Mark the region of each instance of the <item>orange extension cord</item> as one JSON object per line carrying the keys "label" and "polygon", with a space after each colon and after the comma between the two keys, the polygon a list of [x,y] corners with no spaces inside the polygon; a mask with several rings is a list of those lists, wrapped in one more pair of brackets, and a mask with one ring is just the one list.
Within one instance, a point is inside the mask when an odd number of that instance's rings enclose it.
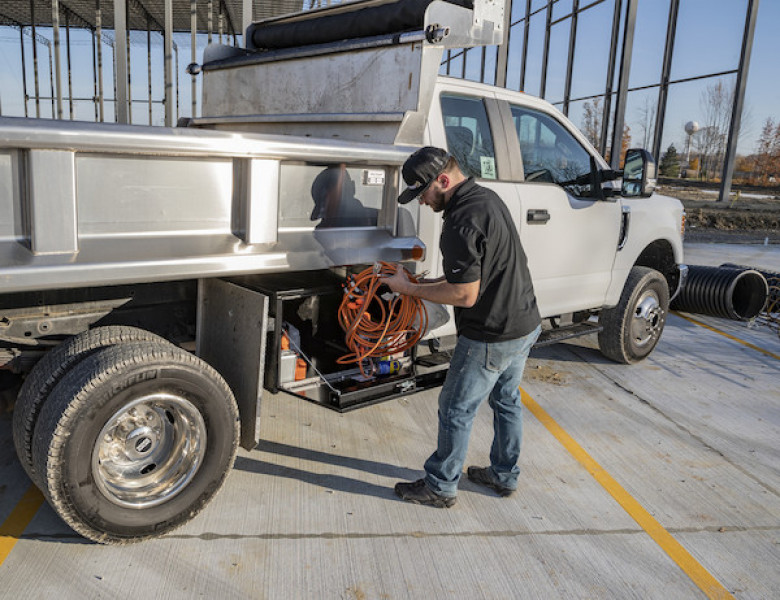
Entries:
{"label": "orange extension cord", "polygon": [[[373,375],[373,363],[366,359],[387,357],[410,349],[417,343],[427,329],[428,317],[422,301],[418,298],[398,294],[388,301],[376,294],[382,283],[382,277],[395,273],[395,265],[380,261],[373,268],[369,268],[354,276],[350,276],[344,286],[344,297],[338,311],[339,322],[345,333],[346,346],[353,352],[338,359],[339,364],[357,363],[364,377]],[[410,279],[416,282],[418,278],[406,271]]]}

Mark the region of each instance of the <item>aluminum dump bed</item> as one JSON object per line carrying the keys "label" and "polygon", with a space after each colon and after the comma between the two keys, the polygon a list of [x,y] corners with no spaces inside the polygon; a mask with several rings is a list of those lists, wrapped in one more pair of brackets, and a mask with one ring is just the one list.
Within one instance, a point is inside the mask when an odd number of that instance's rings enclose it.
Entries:
{"label": "aluminum dump bed", "polygon": [[[208,131],[0,118],[0,291],[7,292],[108,285],[291,270],[302,271],[384,260],[401,260],[422,243],[415,237],[403,237],[395,218],[399,168],[412,148]],[[364,210],[369,219],[327,222],[315,213],[317,182],[335,169],[339,185],[350,192],[350,202]]]}

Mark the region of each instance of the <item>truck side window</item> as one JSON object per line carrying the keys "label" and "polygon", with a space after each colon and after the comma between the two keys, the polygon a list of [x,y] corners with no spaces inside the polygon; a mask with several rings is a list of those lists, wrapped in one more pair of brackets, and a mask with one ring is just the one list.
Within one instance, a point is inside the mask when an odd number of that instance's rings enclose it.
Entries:
{"label": "truck side window", "polygon": [[464,173],[475,178],[488,179],[497,179],[496,163],[494,146],[485,107],[481,99],[471,97],[442,94],[441,104],[448,150],[457,160]]}
{"label": "truck side window", "polygon": [[[565,127],[551,116],[539,111],[517,106],[510,106],[520,145],[526,181],[546,182],[564,184],[590,172],[590,155]],[[573,189],[574,194],[579,190]]]}

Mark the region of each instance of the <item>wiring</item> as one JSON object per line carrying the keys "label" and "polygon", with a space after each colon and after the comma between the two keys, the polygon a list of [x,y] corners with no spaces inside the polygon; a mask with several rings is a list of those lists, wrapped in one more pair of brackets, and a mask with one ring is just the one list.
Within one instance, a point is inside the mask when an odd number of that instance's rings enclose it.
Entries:
{"label": "wiring", "polygon": [[[338,321],[345,333],[345,342],[351,353],[338,359],[338,364],[358,363],[361,373],[367,377],[373,375],[375,370],[374,364],[370,359],[379,359],[392,356],[410,349],[418,342],[427,329],[428,315],[420,298],[391,293],[379,294],[383,276],[395,274],[395,265],[385,262],[378,262],[374,266],[348,278],[344,285],[344,296],[338,311]],[[409,279],[417,283],[417,277],[405,270]]]}

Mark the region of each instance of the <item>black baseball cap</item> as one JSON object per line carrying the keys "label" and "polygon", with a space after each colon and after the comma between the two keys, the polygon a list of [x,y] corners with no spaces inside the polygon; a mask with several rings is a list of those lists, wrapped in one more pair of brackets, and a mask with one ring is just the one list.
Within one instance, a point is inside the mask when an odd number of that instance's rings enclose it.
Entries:
{"label": "black baseball cap", "polygon": [[402,176],[408,187],[402,192],[398,199],[399,204],[406,204],[423,194],[435,179],[441,174],[450,158],[450,154],[443,149],[428,146],[417,150],[407,159],[402,168]]}

